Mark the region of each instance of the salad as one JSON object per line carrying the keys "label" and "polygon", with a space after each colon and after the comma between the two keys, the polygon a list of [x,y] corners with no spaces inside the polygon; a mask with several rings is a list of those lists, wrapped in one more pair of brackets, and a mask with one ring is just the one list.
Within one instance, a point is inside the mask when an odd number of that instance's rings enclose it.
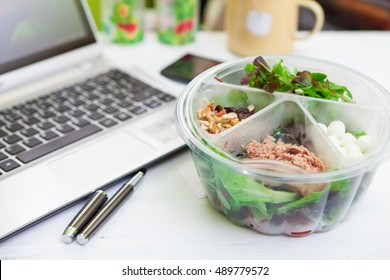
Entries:
{"label": "salad", "polygon": [[[327,230],[338,224],[343,218],[352,200],[357,199],[358,195],[364,193],[370,181],[360,181],[359,177],[341,180],[329,183],[305,184],[292,184],[287,183],[277,184],[253,179],[230,168],[213,161],[209,162],[200,157],[195,161],[201,175],[201,179],[206,188],[207,193],[213,206],[231,219],[234,223],[254,229],[263,233],[272,234],[283,232],[293,236],[303,236],[318,230]],[[271,138],[280,141],[287,141],[291,147],[301,147],[302,142],[308,143],[308,139],[296,132],[296,124],[291,124],[275,129]],[[236,155],[244,164],[248,156],[244,146],[242,153]],[[324,172],[325,166],[320,162],[319,169],[311,172]]]}
{"label": "salad", "polygon": [[[285,66],[283,60],[269,59],[277,62],[272,65],[260,56],[251,61],[244,59],[236,64],[228,64],[200,77],[198,83],[192,84],[179,104],[178,119],[185,139],[191,149],[196,168],[211,204],[236,224],[250,228],[265,234],[283,234],[291,236],[304,236],[314,232],[329,230],[336,226],[366,191],[374,176],[374,167],[366,164],[364,160],[371,161],[382,141],[380,136],[387,137],[382,131],[386,122],[381,111],[373,107],[381,105],[365,87],[370,80],[360,80],[347,70],[330,63],[327,67],[330,76],[346,80],[361,104],[357,104],[352,93],[346,86],[337,84],[320,71],[296,70],[302,61],[313,62],[309,59],[295,58],[284,58],[289,68]],[[322,63],[309,63],[313,69]]]}
{"label": "salad", "polygon": [[[262,89],[269,93],[280,92],[288,93],[342,102],[355,103],[350,92],[347,87],[338,85],[328,80],[326,74],[320,73],[312,73],[306,70],[302,71],[296,70],[292,73],[288,68],[283,65],[283,59],[271,67],[266,63],[263,57],[259,56],[251,64],[247,64],[244,70],[246,75],[240,80],[240,84],[253,88]],[[233,89],[227,95],[225,99],[226,104],[217,96],[212,100],[205,100],[205,106],[198,111],[198,117],[201,128],[211,134],[218,134],[236,125],[252,115],[261,108],[254,103],[247,105],[248,100],[259,103],[263,102],[258,92],[252,92],[248,93],[242,90]],[[222,79],[217,78],[216,81],[223,82]]]}
{"label": "salad", "polygon": [[340,153],[347,157],[352,158],[357,158],[361,157],[371,148],[372,144],[372,138],[363,131],[346,131],[346,125],[341,121],[337,120],[331,122],[328,126],[322,123],[318,123],[319,127],[326,133],[329,138],[329,140],[333,143]]}
{"label": "salad", "polygon": [[246,76],[241,79],[241,84],[256,88],[262,89],[271,93],[276,91],[281,92],[285,92],[329,100],[333,100],[352,103],[356,103],[353,99],[352,94],[345,86],[338,85],[328,80],[326,74],[317,72],[313,73],[306,70],[300,71],[295,69],[293,73],[286,67],[283,64],[283,60],[271,67],[266,62],[263,57],[260,56],[255,58],[252,64],[247,64],[244,70],[245,70]]}
{"label": "salad", "polygon": [[198,117],[200,121],[201,128],[206,131],[212,134],[216,134],[224,131],[236,125],[248,117],[254,114],[255,105],[250,105],[246,108],[224,107],[220,105],[215,106],[213,101],[210,102],[206,100],[206,106],[198,112]]}

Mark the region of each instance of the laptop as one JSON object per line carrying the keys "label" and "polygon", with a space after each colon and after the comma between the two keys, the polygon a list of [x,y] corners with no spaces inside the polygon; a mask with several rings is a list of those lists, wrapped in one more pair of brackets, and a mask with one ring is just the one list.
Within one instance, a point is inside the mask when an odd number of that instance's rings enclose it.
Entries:
{"label": "laptop", "polygon": [[77,0],[43,0],[27,1],[3,0],[0,4],[0,218],[0,242],[71,205],[97,190],[105,187],[119,179],[134,172],[183,147],[185,143],[179,138],[174,125],[174,114],[175,98],[172,94],[142,81],[123,70],[118,69],[105,60],[96,39],[93,22],[85,3]]}

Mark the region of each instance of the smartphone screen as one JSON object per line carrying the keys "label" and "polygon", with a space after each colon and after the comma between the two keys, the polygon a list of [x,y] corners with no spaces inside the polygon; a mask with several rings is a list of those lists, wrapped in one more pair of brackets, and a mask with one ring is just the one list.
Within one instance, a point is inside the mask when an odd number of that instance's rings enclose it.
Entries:
{"label": "smartphone screen", "polygon": [[214,60],[194,55],[190,54],[187,54],[182,57],[165,68],[161,72],[162,75],[170,79],[184,83],[188,84],[191,80],[204,71],[212,67],[221,63],[221,61]]}

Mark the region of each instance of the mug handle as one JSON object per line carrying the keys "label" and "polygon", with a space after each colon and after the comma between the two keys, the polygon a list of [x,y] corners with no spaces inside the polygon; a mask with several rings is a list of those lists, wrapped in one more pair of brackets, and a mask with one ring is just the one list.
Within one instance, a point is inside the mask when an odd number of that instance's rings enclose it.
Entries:
{"label": "mug handle", "polygon": [[314,13],[316,20],[312,29],[307,32],[307,33],[299,35],[295,33],[294,35],[295,39],[302,40],[307,39],[313,36],[313,35],[321,30],[324,24],[324,13],[323,9],[319,3],[315,1],[309,0],[298,0],[298,6],[300,6],[306,8],[310,10]]}

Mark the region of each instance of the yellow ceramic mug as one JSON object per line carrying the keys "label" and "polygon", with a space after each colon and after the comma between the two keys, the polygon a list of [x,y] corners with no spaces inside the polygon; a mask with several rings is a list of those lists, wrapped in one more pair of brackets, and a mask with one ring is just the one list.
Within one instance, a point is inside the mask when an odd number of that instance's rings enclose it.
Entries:
{"label": "yellow ceramic mug", "polygon": [[[226,15],[226,28],[228,39],[228,48],[233,52],[239,55],[246,56],[270,54],[285,54],[291,51],[295,39],[305,39],[310,37],[317,32],[321,30],[324,22],[324,13],[322,8],[317,2],[310,0],[228,0]],[[305,34],[297,35],[297,29],[299,16],[299,7],[303,7],[311,10],[315,16],[315,22],[313,28]]]}

